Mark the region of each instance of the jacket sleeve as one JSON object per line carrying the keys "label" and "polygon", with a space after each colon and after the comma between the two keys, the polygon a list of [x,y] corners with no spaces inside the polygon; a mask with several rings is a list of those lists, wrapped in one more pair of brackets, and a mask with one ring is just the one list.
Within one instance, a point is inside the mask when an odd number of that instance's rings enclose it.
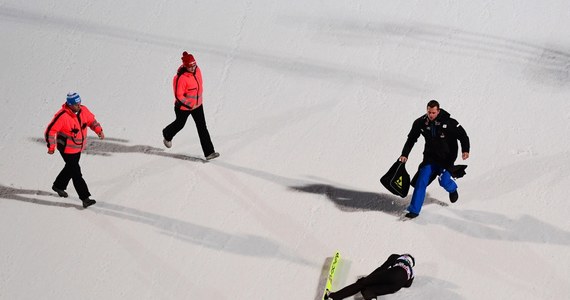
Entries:
{"label": "jacket sleeve", "polygon": [[419,137],[421,133],[420,129],[420,125],[421,119],[416,119],[418,120],[415,120],[409,133],[406,141],[401,153],[401,157],[402,156],[408,157],[414,145]]}
{"label": "jacket sleeve", "polygon": [[97,134],[101,133],[103,130],[100,124],[95,118],[94,114],[90,112],[87,108],[87,118],[86,123],[90,128],[92,130]]}
{"label": "jacket sleeve", "polygon": [[174,87],[176,99],[181,100],[182,100],[185,98],[185,94],[186,86],[184,79],[180,74],[177,79],[176,77],[175,80],[175,85]]}
{"label": "jacket sleeve", "polygon": [[60,131],[62,126],[62,122],[63,122],[61,117],[62,113],[58,112],[50,122],[47,127],[44,134],[48,149],[54,151],[57,145],[57,135],[59,131]]}
{"label": "jacket sleeve", "polygon": [[458,123],[456,128],[457,130],[457,137],[460,142],[461,146],[461,151],[464,152],[470,152],[470,141],[468,136],[466,132],[463,127],[459,124]]}
{"label": "jacket sleeve", "polygon": [[200,87],[200,90],[204,90],[202,75],[201,69],[198,65],[196,68],[196,78]]}
{"label": "jacket sleeve", "polygon": [[94,118],[93,117],[93,121],[89,124],[89,126],[96,134],[100,134],[103,130],[99,122]]}

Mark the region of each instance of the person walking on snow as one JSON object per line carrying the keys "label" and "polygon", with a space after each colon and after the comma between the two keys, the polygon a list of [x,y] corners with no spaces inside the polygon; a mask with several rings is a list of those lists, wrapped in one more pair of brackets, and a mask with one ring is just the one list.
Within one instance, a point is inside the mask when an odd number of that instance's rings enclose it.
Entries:
{"label": "person walking on snow", "polygon": [[440,107],[439,103],[435,100],[430,100],[427,105],[427,113],[414,121],[404,146],[399,160],[404,163],[407,161],[409,154],[420,135],[424,136],[425,142],[422,162],[419,166],[417,172],[412,180],[412,186],[414,186],[414,190],[410,204],[407,208],[408,212],[405,216],[409,218],[414,218],[418,216],[422,207],[426,194],[427,186],[437,177],[439,177],[439,183],[449,194],[450,202],[455,203],[458,199],[457,185],[453,177],[452,172],[458,152],[458,139],[461,145],[462,159],[465,160],[469,158],[470,145],[469,138],[465,130],[455,119],[451,118],[449,113]]}
{"label": "person walking on snow", "polygon": [[45,131],[45,139],[47,143],[48,151],[50,155],[54,153],[56,146],[66,164],[54,181],[52,188],[60,197],[68,197],[66,190],[70,180],[72,180],[75,189],[83,203],[83,207],[86,208],[96,203],[96,201],[89,198],[91,195],[87,185],[82,175],[79,163],[81,153],[85,147],[87,136],[87,127],[94,131],[100,139],[104,139],[104,134],[101,126],[86,106],[81,105],[81,98],[77,93],[69,92],[66,101],[48,125]]}
{"label": "person walking on snow", "polygon": [[336,292],[327,292],[324,297],[324,300],[339,300],[347,298],[360,292],[365,300],[374,300],[378,296],[395,293],[404,287],[407,288],[412,285],[414,278],[414,273],[413,268],[415,265],[415,260],[413,256],[409,254],[391,254],[383,264],[367,276],[359,279],[354,283],[343,288]]}
{"label": "person walking on snow", "polygon": [[173,79],[173,86],[175,98],[175,120],[165,128],[163,130],[164,145],[168,148],[172,148],[172,140],[177,133],[184,127],[189,116],[191,115],[195,122],[203,152],[207,160],[213,159],[219,156],[219,153],[215,152],[206,124],[202,102],[202,95],[203,87],[201,70],[197,65],[193,55],[189,54],[185,51],[182,55],[182,63]]}

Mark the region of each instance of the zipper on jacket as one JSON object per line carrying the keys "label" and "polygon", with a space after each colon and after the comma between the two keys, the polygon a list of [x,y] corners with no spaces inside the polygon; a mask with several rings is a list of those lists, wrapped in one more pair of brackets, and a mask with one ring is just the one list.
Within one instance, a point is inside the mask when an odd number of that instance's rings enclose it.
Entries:
{"label": "zipper on jacket", "polygon": [[71,141],[72,140],[74,144],[79,145],[83,145],[85,141],[84,137],[83,136],[83,132],[81,120],[80,116],[81,110],[79,110],[76,114],[79,125],[79,131],[81,134],[82,138],[82,142],[80,143],[78,143],[76,142],[74,137],[71,137]]}
{"label": "zipper on jacket", "polygon": [[195,72],[193,73],[191,73],[194,78],[195,82],[196,80],[197,90],[197,99],[196,97],[197,101],[198,101],[200,97],[200,83],[199,83],[195,74]]}

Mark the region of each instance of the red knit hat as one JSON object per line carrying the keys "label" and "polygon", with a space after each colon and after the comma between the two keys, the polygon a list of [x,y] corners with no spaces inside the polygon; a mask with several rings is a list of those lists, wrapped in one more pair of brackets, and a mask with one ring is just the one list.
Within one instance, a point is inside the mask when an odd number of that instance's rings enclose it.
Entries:
{"label": "red knit hat", "polygon": [[189,54],[185,51],[184,51],[181,58],[182,60],[183,65],[186,67],[188,67],[194,64],[196,64],[196,62],[192,54]]}

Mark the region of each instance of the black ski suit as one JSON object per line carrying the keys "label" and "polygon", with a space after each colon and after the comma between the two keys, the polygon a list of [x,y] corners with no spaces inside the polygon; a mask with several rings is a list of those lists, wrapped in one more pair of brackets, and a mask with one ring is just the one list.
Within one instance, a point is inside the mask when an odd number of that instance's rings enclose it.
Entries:
{"label": "black ski suit", "polygon": [[402,256],[398,254],[391,254],[388,258],[382,265],[367,276],[359,279],[354,283],[345,287],[339,291],[329,294],[329,299],[338,300],[344,299],[360,292],[365,300],[375,299],[377,296],[395,293],[403,287],[407,288],[411,286],[414,278],[412,267],[404,261],[397,259]]}

